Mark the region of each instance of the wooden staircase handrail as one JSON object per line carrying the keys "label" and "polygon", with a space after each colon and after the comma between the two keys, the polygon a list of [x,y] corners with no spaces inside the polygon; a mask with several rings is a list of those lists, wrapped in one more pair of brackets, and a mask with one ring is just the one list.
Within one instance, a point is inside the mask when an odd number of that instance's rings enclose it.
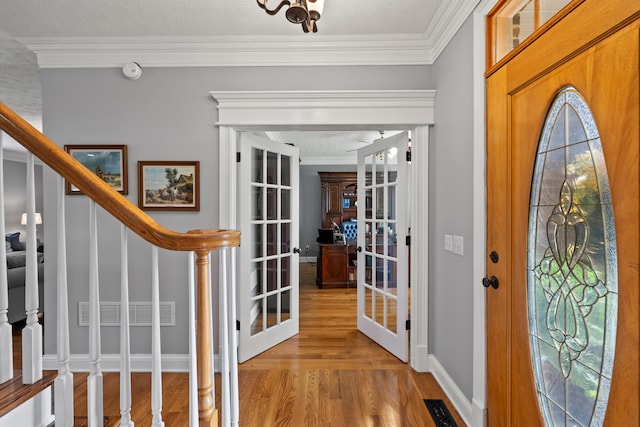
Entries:
{"label": "wooden staircase handrail", "polygon": [[56,144],[0,101],[0,128],[51,168],[67,180],[131,230],[150,243],[165,249],[180,251],[196,251],[201,253],[221,248],[239,246],[241,232],[233,230],[192,230],[186,233],[175,232],[162,226],[75,159]]}

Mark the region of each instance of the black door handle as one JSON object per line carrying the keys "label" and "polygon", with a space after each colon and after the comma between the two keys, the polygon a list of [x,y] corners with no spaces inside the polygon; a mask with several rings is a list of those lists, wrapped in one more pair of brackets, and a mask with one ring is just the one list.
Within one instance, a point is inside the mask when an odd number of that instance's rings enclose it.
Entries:
{"label": "black door handle", "polygon": [[301,253],[301,249],[296,247],[297,248],[293,248],[293,253],[301,254],[299,253]]}
{"label": "black door handle", "polygon": [[356,249],[357,252],[362,252],[362,247],[360,246],[359,245]]}
{"label": "black door handle", "polygon": [[494,289],[498,289],[499,285],[499,282],[496,276],[491,276],[491,278],[484,277],[482,280],[482,285],[486,288],[490,287],[490,286]]}

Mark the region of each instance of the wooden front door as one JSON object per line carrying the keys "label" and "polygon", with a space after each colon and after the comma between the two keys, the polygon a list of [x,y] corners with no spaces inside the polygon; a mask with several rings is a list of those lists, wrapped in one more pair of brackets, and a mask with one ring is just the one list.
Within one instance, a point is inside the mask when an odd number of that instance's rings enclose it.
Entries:
{"label": "wooden front door", "polygon": [[639,357],[640,318],[639,193],[640,99],[639,78],[640,2],[624,0],[600,1],[584,0],[563,17],[547,26],[531,43],[487,73],[487,239],[487,292],[487,418],[489,426],[589,426],[640,426]]}

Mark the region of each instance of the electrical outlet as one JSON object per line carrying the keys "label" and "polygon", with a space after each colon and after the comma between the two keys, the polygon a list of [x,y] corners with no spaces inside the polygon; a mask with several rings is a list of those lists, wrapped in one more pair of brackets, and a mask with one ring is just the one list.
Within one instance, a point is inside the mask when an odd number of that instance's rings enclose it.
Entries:
{"label": "electrical outlet", "polygon": [[305,246],[305,251],[308,252],[309,252],[310,248],[310,246],[308,245]]}

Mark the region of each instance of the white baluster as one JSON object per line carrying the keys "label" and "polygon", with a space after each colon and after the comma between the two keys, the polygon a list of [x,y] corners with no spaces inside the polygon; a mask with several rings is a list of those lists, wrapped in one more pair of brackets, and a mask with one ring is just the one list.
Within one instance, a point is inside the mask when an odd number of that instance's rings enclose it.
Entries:
{"label": "white baluster", "polygon": [[89,427],[98,427],[103,426],[103,379],[100,362],[101,352],[100,313],[99,290],[97,228],[96,205],[94,201],[90,200],[90,229],[89,272],[90,276],[89,285],[90,288],[89,293],[89,342],[90,372],[87,381],[88,407],[88,423]]}
{"label": "white baluster", "polygon": [[130,334],[128,280],[128,258],[127,229],[125,225],[121,223],[121,312],[120,335],[120,411],[121,415],[120,426],[125,427],[134,427],[134,423],[131,418],[131,391],[130,356]]}
{"label": "white baluster", "polygon": [[228,281],[227,277],[227,251],[222,248],[219,252],[220,260],[219,264],[221,267],[219,289],[220,349],[219,353],[221,362],[221,386],[222,426],[230,426],[230,396],[229,389],[230,385],[229,356],[230,352],[229,343],[229,328],[228,305],[227,294],[228,290],[227,285]]}
{"label": "white baluster", "polygon": [[239,425],[239,395],[238,372],[237,343],[236,321],[237,317],[236,308],[236,248],[229,248],[230,256],[227,266],[230,276],[228,295],[229,319],[230,330],[229,353],[230,385],[229,393],[231,405],[231,425],[235,427]]}
{"label": "white baluster", "polygon": [[[7,269],[6,262],[0,262],[0,383],[6,382],[13,377],[13,356],[12,333],[12,328],[8,321],[8,292]],[[3,134],[0,130],[0,234],[5,236],[4,191],[4,183]],[[6,260],[6,245],[0,246],[0,259]]]}
{"label": "white baluster", "polygon": [[159,282],[158,259],[158,248],[152,245],[152,402],[151,406],[152,414],[152,427],[164,427],[164,423],[162,420],[162,394],[161,361],[160,315],[159,312]]}
{"label": "white baluster", "polygon": [[188,276],[189,298],[189,389],[189,427],[198,427],[199,422],[198,405],[197,363],[196,354],[196,319],[195,272],[195,252],[189,252],[188,257]]}
{"label": "white baluster", "polygon": [[57,345],[58,375],[54,382],[55,400],[55,424],[64,427],[74,426],[74,407],[73,376],[69,366],[70,356],[69,333],[68,306],[67,275],[65,218],[64,192],[64,180],[63,176],[57,176],[57,246],[56,250],[57,258]]}
{"label": "white baluster", "polygon": [[26,206],[27,219],[26,230],[26,257],[25,280],[25,309],[27,316],[26,325],[22,332],[22,356],[23,384],[33,384],[42,378],[42,327],[38,321],[38,306],[39,302],[38,291],[37,251],[36,242],[35,205],[35,156],[31,153],[27,153],[27,173]]}

